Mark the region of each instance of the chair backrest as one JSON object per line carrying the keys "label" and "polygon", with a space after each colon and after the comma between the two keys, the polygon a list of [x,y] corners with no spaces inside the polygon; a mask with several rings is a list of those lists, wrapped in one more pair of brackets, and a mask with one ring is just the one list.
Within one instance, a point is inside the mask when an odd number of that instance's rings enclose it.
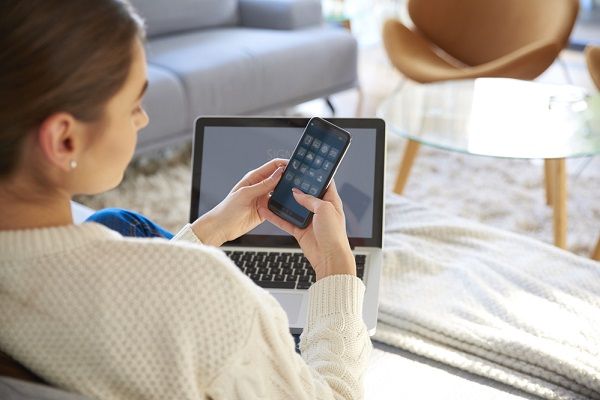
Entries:
{"label": "chair backrest", "polygon": [[600,90],[600,47],[592,46],[587,46],[585,50],[585,54],[588,67],[590,75],[597,88]]}
{"label": "chair backrest", "polygon": [[576,19],[579,8],[578,0],[409,0],[408,6],[409,14],[418,31],[445,52],[468,65],[479,65],[499,58],[535,41],[546,40],[557,43],[557,53],[565,46]]}

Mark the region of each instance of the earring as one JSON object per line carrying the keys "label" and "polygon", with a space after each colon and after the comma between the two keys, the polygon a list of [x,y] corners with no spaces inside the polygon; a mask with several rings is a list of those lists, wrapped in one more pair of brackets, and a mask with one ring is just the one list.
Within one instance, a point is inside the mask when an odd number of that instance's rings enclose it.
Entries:
{"label": "earring", "polygon": [[77,166],[78,165],[76,160],[71,160],[69,164],[69,165],[71,169],[75,169]]}

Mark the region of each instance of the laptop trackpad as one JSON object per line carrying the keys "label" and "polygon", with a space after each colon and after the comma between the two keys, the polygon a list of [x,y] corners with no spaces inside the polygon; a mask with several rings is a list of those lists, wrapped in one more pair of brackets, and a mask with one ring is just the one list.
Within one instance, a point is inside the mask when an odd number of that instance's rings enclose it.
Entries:
{"label": "laptop trackpad", "polygon": [[282,307],[286,312],[288,316],[289,323],[294,324],[298,320],[299,314],[302,304],[303,298],[303,294],[281,293],[271,293],[278,301]]}

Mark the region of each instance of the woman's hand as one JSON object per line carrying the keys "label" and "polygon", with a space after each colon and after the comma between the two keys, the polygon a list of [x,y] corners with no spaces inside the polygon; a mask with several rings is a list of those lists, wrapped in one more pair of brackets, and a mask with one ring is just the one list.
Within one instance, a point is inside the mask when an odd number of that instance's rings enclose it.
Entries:
{"label": "woman's hand", "polygon": [[279,181],[287,163],[286,159],[273,159],[262,166],[247,173],[234,187],[225,199],[214,208],[196,220],[192,225],[192,229],[198,238],[205,244],[219,246],[225,242],[235,239],[251,230],[265,220],[258,212],[259,208],[266,208],[270,192],[272,192]]}
{"label": "woman's hand", "polygon": [[356,275],[356,267],[354,257],[351,251],[346,233],[343,207],[334,182],[332,181],[322,200],[293,188],[293,195],[296,201],[314,214],[311,224],[305,229],[299,228],[277,216],[265,206],[259,208],[259,213],[262,217],[295,237],[299,243],[305,255],[315,270],[317,280],[330,275],[343,274]]}

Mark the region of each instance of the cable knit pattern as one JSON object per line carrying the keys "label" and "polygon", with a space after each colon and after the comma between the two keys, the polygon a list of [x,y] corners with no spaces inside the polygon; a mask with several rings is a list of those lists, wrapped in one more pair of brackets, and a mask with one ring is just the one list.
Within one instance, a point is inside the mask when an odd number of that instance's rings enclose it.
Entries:
{"label": "cable knit pattern", "polygon": [[525,237],[429,210],[391,195],[387,200],[386,247],[378,328],[376,339],[464,370],[499,381],[546,399],[600,399],[600,264],[593,261]]}
{"label": "cable knit pattern", "polygon": [[201,245],[187,225],[174,240],[125,238],[99,224],[87,223],[79,226],[0,232],[0,348],[54,385],[98,399],[295,399],[334,398],[353,399],[362,397],[362,379],[371,346],[361,315],[364,287],[359,279],[349,276],[335,276],[322,279],[310,289],[309,321],[301,342],[304,359],[295,353],[286,315],[275,299],[244,276],[220,250]]}

